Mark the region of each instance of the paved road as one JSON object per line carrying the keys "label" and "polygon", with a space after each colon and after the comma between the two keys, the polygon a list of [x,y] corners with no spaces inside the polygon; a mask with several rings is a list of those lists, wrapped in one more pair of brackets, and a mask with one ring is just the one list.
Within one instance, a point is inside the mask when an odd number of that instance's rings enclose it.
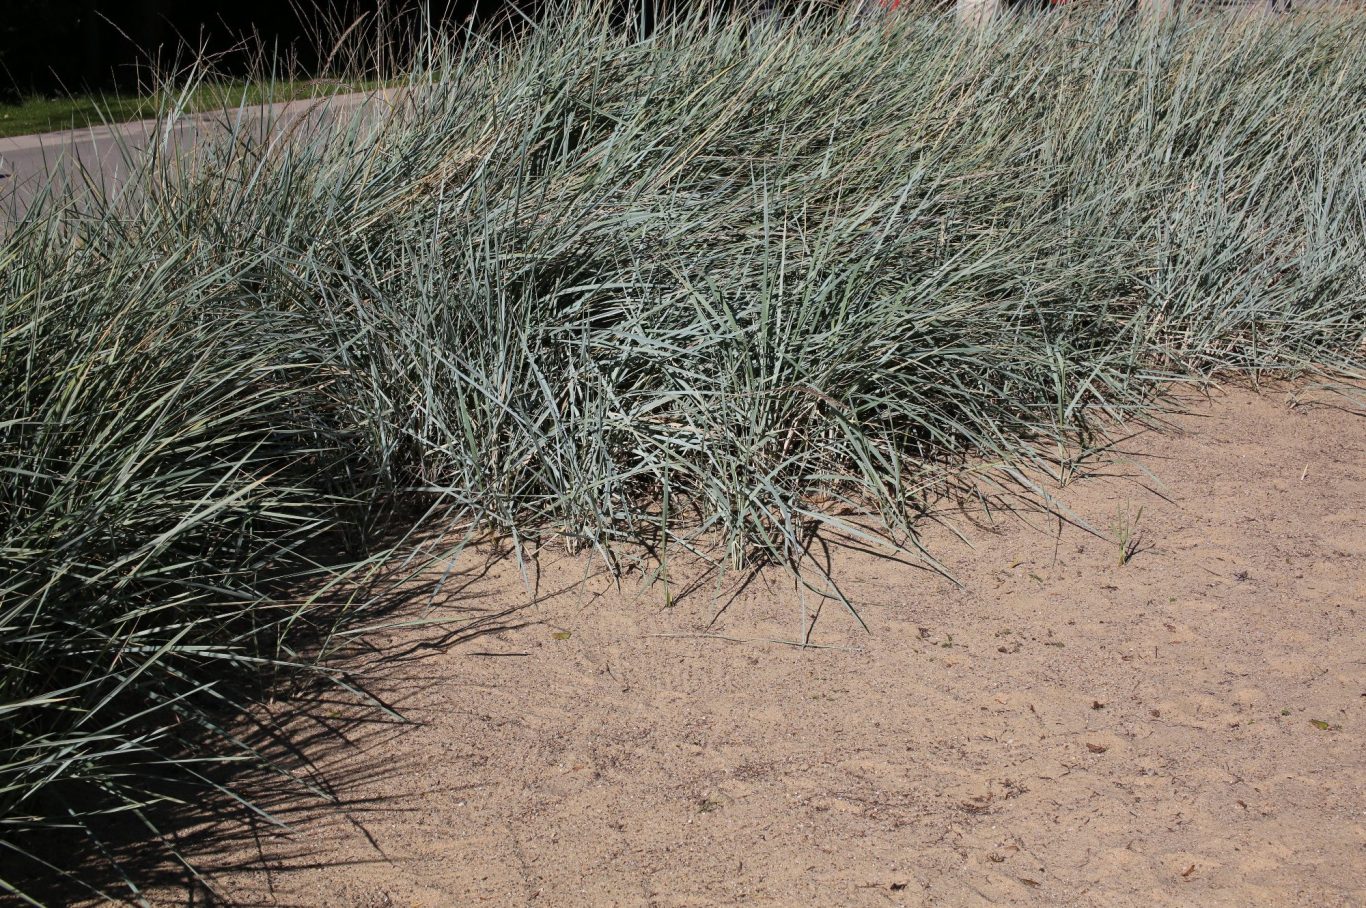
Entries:
{"label": "paved road", "polygon": [[62,193],[78,193],[87,179],[99,187],[113,188],[155,148],[174,150],[191,148],[200,138],[222,133],[230,118],[240,117],[255,133],[306,116],[317,118],[319,122],[373,101],[392,103],[392,92],[351,94],[182,116],[168,128],[151,120],[10,138],[0,138],[0,221],[19,216],[31,204],[36,193],[49,184]]}

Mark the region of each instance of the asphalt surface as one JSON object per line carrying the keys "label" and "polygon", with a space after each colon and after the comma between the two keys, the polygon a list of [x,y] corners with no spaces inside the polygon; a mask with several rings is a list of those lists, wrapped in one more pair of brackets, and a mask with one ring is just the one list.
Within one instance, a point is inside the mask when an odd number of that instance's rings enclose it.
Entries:
{"label": "asphalt surface", "polygon": [[258,134],[305,117],[318,124],[376,99],[389,101],[388,93],[358,93],[182,116],[168,125],[149,120],[0,139],[0,220],[19,218],[43,189],[71,198],[96,186],[99,192],[114,189],[156,149],[173,156],[214,135],[222,135],[235,118]]}

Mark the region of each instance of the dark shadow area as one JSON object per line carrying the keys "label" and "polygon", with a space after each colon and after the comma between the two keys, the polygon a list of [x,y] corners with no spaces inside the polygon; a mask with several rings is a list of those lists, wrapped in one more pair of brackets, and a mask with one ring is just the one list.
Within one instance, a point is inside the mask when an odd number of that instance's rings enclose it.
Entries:
{"label": "dark shadow area", "polygon": [[247,0],[183,3],[172,0],[8,0],[0,17],[0,101],[12,101],[21,95],[134,90],[146,84],[150,73],[162,73],[192,59],[210,59],[224,75],[248,75],[264,60],[304,74],[316,74],[338,36],[349,29],[378,35],[382,26],[386,36],[413,36],[426,24],[445,29],[469,21],[483,21],[506,12],[506,0],[299,0]]}
{"label": "dark shadow area", "polygon": [[[260,704],[247,714],[225,711],[223,736],[236,742],[233,749],[256,758],[233,763],[200,763],[191,771],[171,775],[159,766],[148,771],[167,775],[152,786],[161,801],[143,808],[81,819],[85,829],[47,828],[13,836],[4,850],[6,879],[40,904],[61,905],[83,898],[136,902],[139,891],[151,888],[184,891],[186,905],[236,905],[214,888],[214,877],[231,872],[283,873],[322,865],[303,833],[311,823],[342,815],[375,844],[364,828],[370,819],[402,809],[358,794],[378,780],[408,769],[385,758],[386,744],[415,725],[404,713],[405,705],[434,683],[422,667],[422,657],[525,626],[518,613],[537,600],[513,607],[481,609],[478,596],[461,596],[485,576],[500,557],[483,557],[479,563],[451,575],[439,595],[452,602],[434,611],[421,606],[431,595],[432,578],[391,578],[370,611],[372,633],[361,634],[314,672],[293,672],[238,696]],[[46,810],[80,797],[80,784],[55,786]],[[198,740],[190,756],[204,753],[205,741]],[[387,860],[376,844],[375,862]]]}
{"label": "dark shadow area", "polygon": [[[194,62],[209,62],[218,75],[231,77],[262,76],[300,78],[325,77],[341,46],[382,52],[387,60],[405,60],[429,29],[448,31],[469,25],[486,30],[502,24],[522,26],[553,14],[562,5],[560,0],[219,0],[183,4],[175,0],[7,0],[0,18],[0,104],[17,102],[21,97],[139,91]],[[614,27],[648,38],[670,15],[696,9],[680,0],[604,0]],[[716,0],[716,9],[781,10],[785,0]]]}

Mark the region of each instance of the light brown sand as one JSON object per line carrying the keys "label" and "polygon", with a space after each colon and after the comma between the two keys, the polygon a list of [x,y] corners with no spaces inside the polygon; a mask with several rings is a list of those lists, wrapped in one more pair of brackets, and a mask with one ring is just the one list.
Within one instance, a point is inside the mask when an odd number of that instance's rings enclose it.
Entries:
{"label": "light brown sand", "polygon": [[[663,609],[661,592],[582,577],[587,558],[544,559],[538,604],[504,620],[526,626],[454,644],[401,666],[380,688],[418,726],[379,729],[324,757],[338,774],[365,769],[338,793],[352,804],[344,814],[299,817],[293,834],[230,857],[253,863],[218,880],[224,894],[253,903],[319,906],[608,905],[1366,905],[1366,417],[1336,408],[1288,408],[1286,393],[1229,392],[1175,420],[1183,432],[1135,437],[1112,464],[1060,492],[1079,516],[1107,531],[1121,505],[1142,506],[1140,553],[1120,568],[1115,544],[1047,519],[955,517],[972,549],[935,530],[929,541],[962,584],[846,548],[833,552],[834,573],[872,628],[864,634],[839,605],[826,605],[813,639],[839,648],[804,650],[763,641],[798,635],[799,598],[780,572],[760,575],[710,624],[720,603],[707,588]],[[515,564],[504,560],[466,590],[467,601],[494,611],[526,600]],[[753,642],[695,638],[702,632]]]}

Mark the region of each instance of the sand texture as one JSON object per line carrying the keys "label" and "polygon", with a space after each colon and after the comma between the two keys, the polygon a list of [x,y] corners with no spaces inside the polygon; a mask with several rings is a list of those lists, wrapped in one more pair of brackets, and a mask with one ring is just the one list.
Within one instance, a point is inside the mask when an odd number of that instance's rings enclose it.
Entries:
{"label": "sand texture", "polygon": [[[1080,519],[1108,534],[1122,512],[1137,515],[1134,556],[1121,567],[1116,543],[1046,516],[952,512],[941,527],[926,525],[926,541],[962,586],[917,566],[840,545],[829,549],[832,573],[870,626],[864,633],[839,603],[825,603],[807,650],[769,641],[797,639],[803,599],[781,570],[695,588],[666,608],[662,591],[628,576],[619,588],[590,556],[544,552],[532,606],[514,560],[466,553],[457,604],[489,615],[484,624],[434,646],[430,628],[376,639],[390,656],[425,640],[428,646],[372,669],[371,687],[414,724],[362,723],[332,730],[318,715],[311,758],[345,804],[339,812],[300,810],[290,833],[226,847],[215,859],[222,895],[249,904],[325,906],[1077,905],[1131,906],[1366,905],[1366,417],[1349,405],[1292,405],[1289,391],[1231,391],[1191,402],[1166,433],[1142,432],[1058,493]],[[186,905],[185,886],[166,886],[153,902]]]}

